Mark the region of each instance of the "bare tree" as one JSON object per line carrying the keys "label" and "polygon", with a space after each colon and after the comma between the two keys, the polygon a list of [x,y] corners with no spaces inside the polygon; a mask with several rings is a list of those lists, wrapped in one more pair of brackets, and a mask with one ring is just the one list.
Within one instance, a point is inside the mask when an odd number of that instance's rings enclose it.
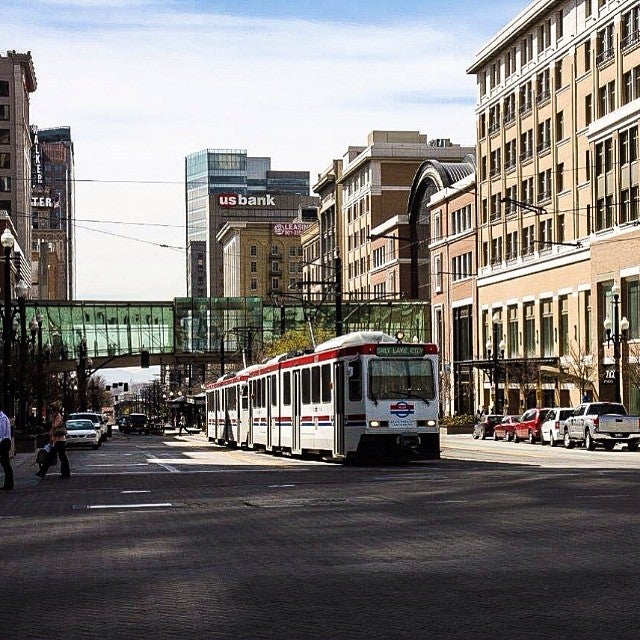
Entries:
{"label": "bare tree", "polygon": [[522,407],[526,408],[527,402],[532,393],[537,391],[540,373],[540,366],[537,362],[530,360],[525,356],[523,360],[509,364],[508,371],[509,381],[514,382],[519,385],[520,393],[520,400]]}
{"label": "bare tree", "polygon": [[624,373],[630,387],[633,387],[640,392],[640,344],[633,342],[635,343],[628,343],[628,356],[622,360],[625,362],[625,369]]}
{"label": "bare tree", "polygon": [[595,383],[597,377],[597,367],[592,354],[587,353],[585,348],[575,341],[572,341],[569,347],[569,353],[561,358],[561,366],[565,379],[572,382],[577,385],[580,391],[580,402],[587,392],[590,392],[595,399],[598,396]]}
{"label": "bare tree", "polygon": [[451,401],[451,382],[450,365],[447,363],[442,363],[439,373],[439,387],[440,405],[442,413],[447,415],[450,413]]}

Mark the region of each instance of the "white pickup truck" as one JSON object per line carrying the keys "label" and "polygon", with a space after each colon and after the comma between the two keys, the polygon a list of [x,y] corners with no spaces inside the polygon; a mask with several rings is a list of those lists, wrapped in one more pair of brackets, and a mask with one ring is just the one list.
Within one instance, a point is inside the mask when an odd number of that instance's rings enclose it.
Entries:
{"label": "white pickup truck", "polygon": [[630,451],[636,451],[640,444],[640,416],[628,415],[624,406],[620,403],[602,402],[594,402],[580,404],[565,421],[564,430],[564,444],[566,448],[572,448],[578,442],[584,442],[586,449],[593,451],[596,445],[601,445],[607,450],[612,450],[616,443],[625,443]]}

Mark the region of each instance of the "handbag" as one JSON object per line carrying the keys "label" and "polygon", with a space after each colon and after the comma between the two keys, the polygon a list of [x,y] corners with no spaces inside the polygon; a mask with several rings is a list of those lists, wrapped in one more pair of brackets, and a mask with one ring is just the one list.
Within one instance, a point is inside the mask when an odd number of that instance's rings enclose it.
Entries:
{"label": "handbag", "polygon": [[47,443],[44,447],[38,450],[36,456],[36,463],[41,466],[48,462],[49,466],[56,466],[58,459],[57,453],[51,443]]}

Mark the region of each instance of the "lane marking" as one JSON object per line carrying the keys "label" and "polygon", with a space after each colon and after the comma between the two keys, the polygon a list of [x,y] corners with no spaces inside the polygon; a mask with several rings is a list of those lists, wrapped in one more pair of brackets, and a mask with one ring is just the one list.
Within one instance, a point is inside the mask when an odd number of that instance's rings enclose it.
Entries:
{"label": "lane marking", "polygon": [[287,488],[294,487],[297,485],[293,484],[275,484],[273,485],[269,485],[269,488]]}
{"label": "lane marking", "polygon": [[580,495],[577,495],[576,498],[622,498],[631,497],[631,494],[584,494]]}
{"label": "lane marking", "polygon": [[173,503],[139,503],[137,504],[117,504],[95,505],[88,505],[79,508],[94,509],[134,509],[138,508],[142,509],[153,508],[162,508],[173,507]]}
{"label": "lane marking", "polygon": [[124,490],[119,492],[122,494],[138,494],[151,493],[151,490]]}
{"label": "lane marking", "polygon": [[109,464],[92,464],[84,465],[87,467],[114,467],[145,466],[150,466],[149,463],[113,463]]}

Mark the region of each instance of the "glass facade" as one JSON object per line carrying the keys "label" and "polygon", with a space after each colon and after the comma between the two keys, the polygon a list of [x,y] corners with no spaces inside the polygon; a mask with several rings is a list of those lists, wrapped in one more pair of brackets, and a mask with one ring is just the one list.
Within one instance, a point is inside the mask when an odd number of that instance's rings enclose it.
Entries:
{"label": "glass facade", "polygon": [[[219,352],[220,340],[224,340],[225,352],[236,353],[244,350],[256,354],[282,334],[282,330],[306,328],[311,315],[315,327],[335,328],[335,305],[297,306],[264,306],[261,297],[243,298],[178,298],[171,302],[130,303],[126,302],[77,302],[73,304],[56,301],[44,304],[26,304],[26,323],[39,312],[42,316],[42,343],[50,346],[49,364],[76,359],[79,354],[81,340],[86,339],[87,356],[93,359],[139,354],[144,349],[153,354],[190,354]],[[395,304],[373,302],[364,304],[343,304],[344,331],[377,330],[393,335],[399,330],[425,341],[429,304],[423,302]]]}

